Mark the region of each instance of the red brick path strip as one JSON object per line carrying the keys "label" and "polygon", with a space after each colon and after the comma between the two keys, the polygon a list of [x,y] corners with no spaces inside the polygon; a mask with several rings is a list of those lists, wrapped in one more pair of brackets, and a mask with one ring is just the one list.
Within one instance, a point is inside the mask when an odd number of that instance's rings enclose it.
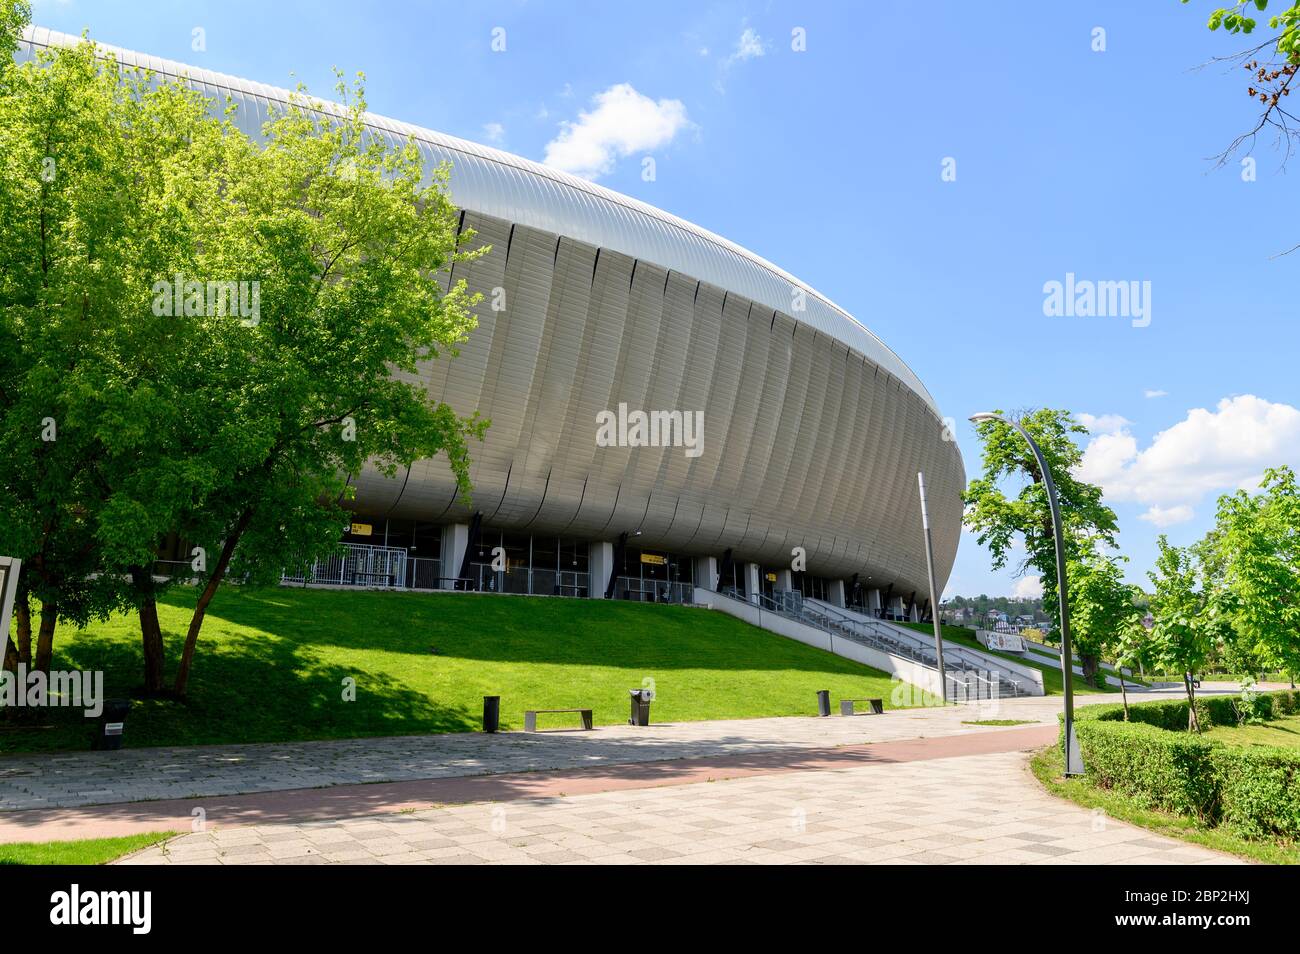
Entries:
{"label": "red brick path strip", "polygon": [[117,836],[156,831],[190,831],[195,807],[204,809],[208,826],[221,828],[327,820],[428,808],[433,805],[516,800],[679,785],[808,770],[825,770],[1036,749],[1057,739],[1058,727],[1042,725],[1024,728],[826,748],[793,748],[770,752],[606,765],[586,768],[364,784],[63,809],[24,810],[0,813],[0,843],[23,841],[54,841]]}

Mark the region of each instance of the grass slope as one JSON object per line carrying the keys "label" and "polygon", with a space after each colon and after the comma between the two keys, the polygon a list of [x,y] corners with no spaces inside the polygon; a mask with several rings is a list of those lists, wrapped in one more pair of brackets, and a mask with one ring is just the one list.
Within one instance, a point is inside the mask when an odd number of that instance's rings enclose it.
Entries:
{"label": "grass slope", "polygon": [[[468,731],[481,728],[482,695],[500,695],[503,728],[521,728],[524,708],[591,707],[597,724],[626,722],[629,690],[652,682],[658,693],[651,714],[654,722],[816,714],[816,690],[829,689],[833,698],[882,697],[889,708],[892,687],[886,674],[745,624],[720,612],[657,604],[476,594],[430,594],[281,588],[249,589],[225,587],[211,605],[198,647],[187,702],[136,700],[123,737],[125,746],[275,741]],[[138,621],[125,615],[79,632],[61,626],[56,633],[54,669],[104,670],[107,696],[134,695],[142,680]],[[0,751],[85,749],[92,730],[80,710],[48,709],[21,713],[40,722],[0,720]],[[170,668],[176,664],[194,593],[177,588],[158,606]],[[543,717],[541,728],[577,726],[577,716]],[[355,702],[343,701],[344,680],[355,679]]]}
{"label": "grass slope", "polygon": [[[1044,690],[1047,695],[1054,695],[1063,693],[1063,681],[1059,665],[1043,664],[1038,663],[1033,654],[1014,654],[988,649],[981,644],[969,628],[944,624],[941,630],[944,643],[951,642],[1043,671]],[[1075,694],[1090,694],[1106,692],[1120,693],[1118,686],[1101,690],[1085,681],[1077,674],[1072,674],[1072,687]],[[933,636],[933,626],[929,623],[909,623],[900,624]]]}
{"label": "grass slope", "polygon": [[0,865],[95,865],[104,864],[172,837],[173,832],[157,832],[120,837],[39,843],[18,843],[0,844]]}

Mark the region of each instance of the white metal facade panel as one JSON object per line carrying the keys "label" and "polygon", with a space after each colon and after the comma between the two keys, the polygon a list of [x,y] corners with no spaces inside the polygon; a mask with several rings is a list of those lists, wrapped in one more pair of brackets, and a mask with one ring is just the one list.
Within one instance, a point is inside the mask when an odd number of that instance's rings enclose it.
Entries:
{"label": "white metal facade panel", "polygon": [[[485,295],[475,312],[480,323],[455,360],[423,363],[419,376],[432,397],[466,414],[477,410],[494,421],[485,441],[472,452],[475,505],[494,526],[599,539],[641,528],[640,544],[707,556],[732,548],[735,561],[785,567],[795,544],[808,549],[810,573],[860,577],[904,597],[927,586],[915,472],[926,470],[939,580],[947,579],[958,545],[964,469],[930,396],[906,365],[858,322],[783,271],[731,242],[635,200],[512,155],[372,115],[372,130],[394,144],[414,135],[428,160],[452,162],[452,197],[464,210],[462,223],[493,251],[475,262],[456,264],[450,277]],[[391,481],[369,470],[356,481],[360,509],[430,520],[468,520],[443,461],[420,461]],[[620,400],[637,410],[705,411],[704,455],[688,459],[681,448],[596,448],[596,412],[617,409]],[[234,97],[240,126],[255,136],[273,108],[289,98],[282,90],[164,61],[152,65],[162,76],[185,76],[212,95]],[[71,43],[78,39],[35,29],[27,47]],[[807,293],[807,311],[791,315],[794,289]],[[492,310],[496,289],[505,290],[505,309]],[[142,63],[138,54],[115,51],[123,63]]]}

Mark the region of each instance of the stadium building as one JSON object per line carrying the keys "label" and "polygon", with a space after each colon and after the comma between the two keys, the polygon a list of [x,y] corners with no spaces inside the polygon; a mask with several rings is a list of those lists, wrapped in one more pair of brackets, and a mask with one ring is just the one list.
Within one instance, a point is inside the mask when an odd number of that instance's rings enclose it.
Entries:
{"label": "stadium building", "polygon": [[[320,582],[691,602],[703,590],[729,592],[752,603],[793,593],[878,616],[921,618],[928,611],[928,587],[916,474],[925,472],[939,587],[947,580],[958,545],[964,472],[961,455],[930,394],[909,367],[863,324],[790,274],[732,242],[640,201],[508,153],[382,117],[368,117],[374,133],[397,146],[413,136],[429,165],[451,163],[451,197],[490,255],[455,266],[449,278],[483,294],[476,328],[456,359],[431,361],[420,374],[432,398],[492,419],[485,442],[472,449],[473,511],[460,505],[445,461],[420,461],[394,480],[369,472],[359,479],[346,557],[317,565],[313,578]],[[187,81],[218,101],[233,98],[242,130],[257,138],[272,108],[288,102],[289,91],[126,50],[102,47],[126,63]],[[34,27],[18,55],[80,39]]]}

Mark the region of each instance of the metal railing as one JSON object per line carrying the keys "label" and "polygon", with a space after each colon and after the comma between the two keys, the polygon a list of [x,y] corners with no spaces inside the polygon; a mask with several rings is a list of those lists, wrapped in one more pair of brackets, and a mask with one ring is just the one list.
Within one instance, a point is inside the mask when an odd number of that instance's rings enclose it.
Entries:
{"label": "metal railing", "polygon": [[342,551],[315,560],[308,566],[299,566],[282,573],[281,583],[310,583],[365,587],[405,588],[408,554],[404,549],[353,544],[342,544]]}
{"label": "metal railing", "polygon": [[[869,620],[856,619],[817,601],[791,601],[758,594],[756,599],[747,600],[734,596],[775,614],[807,624],[832,636],[849,640],[932,669],[938,669],[937,657],[918,637],[915,641],[896,632],[884,624]],[[945,680],[954,691],[955,697],[958,685],[966,692],[961,698],[989,698],[1023,694],[1018,681],[988,669],[987,660],[969,655],[959,649],[950,649],[948,643],[945,647]],[[949,669],[957,669],[974,678],[974,684],[962,678]],[[985,677],[982,672],[991,672],[992,678]]]}
{"label": "metal railing", "polygon": [[576,597],[586,597],[589,593],[589,574],[584,571],[566,571],[512,567],[505,570],[496,570],[488,563],[471,563],[469,576],[461,588],[483,592],[489,592]]}
{"label": "metal railing", "polygon": [[655,602],[685,604],[693,603],[694,585],[686,583],[651,580],[622,576],[618,576],[615,581],[614,598],[646,602]]}

